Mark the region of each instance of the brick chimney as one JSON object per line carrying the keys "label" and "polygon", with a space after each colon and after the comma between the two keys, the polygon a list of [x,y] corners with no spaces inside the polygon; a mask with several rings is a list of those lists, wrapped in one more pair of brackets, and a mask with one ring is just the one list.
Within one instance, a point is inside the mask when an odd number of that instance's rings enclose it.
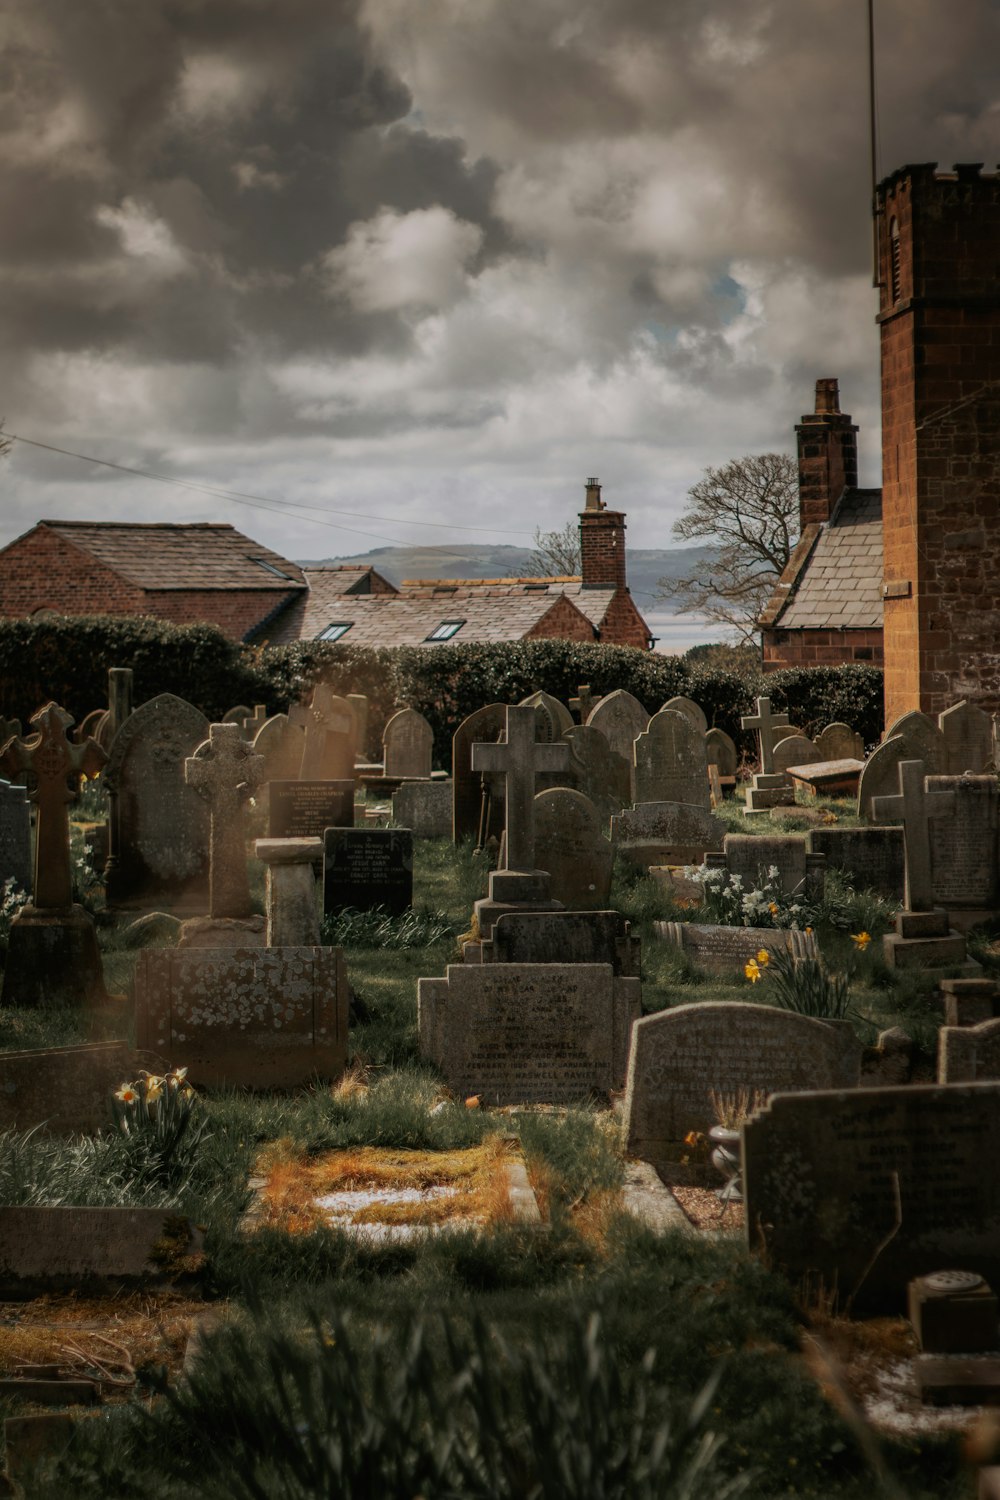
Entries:
{"label": "brick chimney", "polygon": [[846,487],[857,487],[858,477],[857,444],[857,426],[852,424],[850,416],[840,412],[838,379],[822,378],[816,381],[814,413],[804,415],[797,426],[799,482],[800,528],[827,521]]}
{"label": "brick chimney", "polygon": [[607,510],[601,498],[601,486],[598,478],[588,478],[586,482],[586,499],[584,512],[580,514],[581,560],[581,574],[584,587],[605,587],[626,588],[625,525],[624,513]]}

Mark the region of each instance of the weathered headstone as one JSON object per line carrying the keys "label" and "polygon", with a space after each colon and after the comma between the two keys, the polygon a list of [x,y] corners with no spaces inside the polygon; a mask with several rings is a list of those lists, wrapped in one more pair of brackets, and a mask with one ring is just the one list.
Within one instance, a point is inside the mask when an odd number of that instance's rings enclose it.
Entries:
{"label": "weathered headstone", "polygon": [[105,765],[106,754],[92,738],[81,745],[70,744],[67,733],[73,717],[52,702],[31,717],[35,732],[25,740],[12,737],[0,750],[0,770],[10,774],[27,773],[31,780],[27,798],[36,806],[36,821],[32,902],[21,907],[11,923],[3,981],[2,1004],[12,1006],[48,1007],[99,1004],[107,1000],[101,959],[92,921],[83,907],[74,903],[68,808],[78,798],[81,775],[95,776]]}
{"label": "weathered headstone", "polygon": [[392,796],[392,819],[396,824],[409,828],[416,838],[450,838],[452,833],[452,782],[444,779],[403,784]]}
{"label": "weathered headstone", "polygon": [[904,891],[903,835],[901,828],[888,826],[857,828],[829,827],[812,829],[808,835],[809,847],[812,852],[825,854],[828,868],[835,868],[849,875],[856,890],[873,889],[883,896],[902,902]]}
{"label": "weathered headstone", "polygon": [[859,1082],[862,1050],[849,1022],[827,1022],[761,1004],[711,1001],[672,1007],[639,1021],[633,1030],[625,1104],[626,1151],[655,1163],[677,1159],[676,1149],[689,1131],[706,1131],[715,1122],[711,1094],[775,1092],[791,1089],[855,1088]]}
{"label": "weathered headstone", "polygon": [[624,1081],[630,1023],[639,1013],[639,980],[614,977],[611,965],[492,964],[448,967],[446,977],[418,980],[418,1025],[421,1054],[440,1068],[450,1089],[460,1097],[476,1095],[491,1105],[539,1103],[575,1104],[595,1095],[604,1098]]}
{"label": "weathered headstone", "polygon": [[877,821],[872,810],[876,798],[894,795],[899,785],[899,767],[908,757],[905,738],[900,736],[893,739],[883,741],[866,760],[860,777],[858,793],[858,815],[873,822]]}
{"label": "weathered headstone", "polygon": [[289,712],[289,722],[294,725],[302,723],[304,730],[304,746],[299,778],[305,781],[340,781],[354,778],[356,722],[353,708],[346,699],[335,694],[326,684],[317,683],[313,691],[312,700],[308,708],[298,706]]}
{"label": "weathered headstone", "polygon": [[606,908],[610,897],[613,859],[612,845],[603,833],[600,818],[594,805],[579,792],[565,788],[555,788],[538,793],[535,798],[535,821],[538,850],[537,859],[550,875],[552,898],[571,910]]}
{"label": "weathered headstone", "polygon": [[624,758],[631,768],[634,764],[633,746],[637,737],[646,730],[651,716],[633,695],[622,689],[618,689],[600,700],[591,711],[587,719],[587,724],[600,730],[613,750]]}
{"label": "weathered headstone", "polygon": [[774,773],[787,775],[789,767],[805,766],[819,762],[824,758],[817,746],[807,736],[793,735],[782,739],[773,747],[772,760]]}
{"label": "weathered headstone", "polygon": [[[786,775],[796,789],[803,789],[810,797],[825,796],[857,796],[864,763],[858,760],[838,760],[834,761],[816,761],[800,764],[790,764],[785,770]],[[781,809],[776,809],[774,816],[780,816]]]}
{"label": "weathered headstone", "polygon": [[30,896],[32,888],[32,861],[30,815],[26,788],[0,780],[0,890],[10,880],[16,887]]}
{"label": "weathered headstone", "polygon": [[129,668],[110,668],[108,672],[108,709],[101,715],[94,732],[94,736],[105,751],[110,751],[115,737],[133,711],[133,670]]}
{"label": "weathered headstone", "polygon": [[354,825],[354,784],[352,780],[309,782],[304,781],[270,782],[268,797],[268,837],[273,838],[321,837],[329,826],[350,827]]}
{"label": "weathered headstone", "polygon": [[552,743],[560,739],[570,729],[575,726],[571,713],[560,701],[550,694],[540,691],[525,697],[518,706],[535,708],[541,727],[541,732],[536,732],[536,738],[544,743]]}
{"label": "weathered headstone", "polygon": [[403,708],[389,719],[383,733],[383,764],[385,777],[424,779],[431,777],[434,737],[432,727],[422,714],[411,708]]}
{"label": "weathered headstone", "polygon": [[301,838],[258,839],[255,844],[255,855],[266,867],[264,943],[268,947],[316,947],[320,940],[317,888],[314,867],[323,858],[323,844],[321,838]]}
{"label": "weathered headstone", "polygon": [[[492,938],[477,945],[466,945],[466,960],[493,963],[565,965],[584,963],[611,964],[615,976],[640,977],[640,939],[632,936],[630,923],[618,911],[589,911],[511,912],[501,915],[494,925]],[[469,946],[478,947],[479,953],[470,955]]]}
{"label": "weathered headstone", "polygon": [[115,738],[102,779],[110,797],[108,862],[104,878],[109,905],[175,907],[179,904],[203,911],[207,896],[209,810],[196,791],[184,782],[184,762],[209,733],[209,722],[196,707],[170,694],[163,694],[144,703],[130,715]]}
{"label": "weathered headstone", "polygon": [[345,698],[354,712],[355,724],[355,754],[356,760],[366,760],[368,752],[368,735],[370,711],[370,703],[367,695],[358,693],[348,693]]}
{"label": "weathered headstone", "polygon": [[535,736],[535,709],[529,706],[507,707],[505,714],[505,738],[498,743],[475,743],[472,747],[472,770],[503,776],[504,784],[506,856],[504,869],[512,871],[531,871],[538,868],[535,857],[535,777],[541,771],[565,771],[569,765],[569,750],[565,743],[539,744]]}
{"label": "weathered headstone", "polygon": [[944,736],[947,763],[946,769],[949,774],[960,776],[966,772],[976,776],[987,767],[992,755],[992,724],[989,716],[977,706],[964,700],[939,714],[938,725]]}
{"label": "weathered headstone", "polygon": [[930,854],[934,903],[943,907],[994,909],[1000,900],[1000,788],[995,775],[934,776],[926,777],[927,793],[949,792],[954,794],[953,807],[948,816],[935,818],[930,827]]}
{"label": "weathered headstone", "polygon": [[[786,895],[810,899],[820,896],[823,890],[826,864],[824,855],[810,852],[806,835],[767,835],[761,836],[726,834],[723,843],[724,864],[730,875],[739,875],[748,891],[759,887],[769,879],[771,870],[776,870],[775,878]],[[722,869],[723,861],[718,857],[708,860],[709,864]]]}
{"label": "weathered headstone", "polygon": [[862,736],[845,723],[839,721],[826,726],[816,738],[815,743],[823,760],[864,759],[864,744]]}
{"label": "weathered headstone", "polygon": [[945,774],[948,768],[947,744],[943,732],[933,718],[919,711],[912,711],[902,716],[891,725],[883,737],[883,744],[894,738],[902,738],[906,747],[906,759],[923,761],[928,774]]}
{"label": "weathered headstone", "polygon": [[686,715],[663,709],[651,719],[648,728],[634,742],[634,796],[636,804],[670,802],[709,807],[709,790],[707,776],[707,757],[704,737]]}
{"label": "weathered headstone", "polygon": [[359,829],[330,827],[324,831],[324,851],[323,911],[329,914],[348,908],[367,910],[380,907],[395,916],[412,906],[413,884],[413,835],[410,829]]}
{"label": "weathered headstone", "polygon": [[472,744],[477,743],[497,743],[505,733],[506,705],[496,703],[486,705],[467,717],[458,727],[453,737],[453,838],[456,843],[465,838],[472,838],[477,847],[482,847],[492,838],[499,842],[504,828],[503,777],[488,776],[472,769]]}
{"label": "weathered headstone", "polygon": [[195,1085],[295,1088],[315,1077],[338,1078],[346,1063],[348,988],[342,949],[249,947],[217,949],[141,950],[134,980],[137,1044],[171,1058],[182,1058]]}
{"label": "weathered headstone", "polygon": [[244,918],[252,913],[246,858],[246,832],[245,805],[260,780],[263,762],[242,735],[238,724],[211,724],[208,737],[185,762],[185,781],[204,797],[210,809],[210,890],[209,913],[211,918]]}
{"label": "weathered headstone", "polygon": [[724,926],[678,922],[657,921],[654,926],[657,937],[682,951],[697,968],[713,974],[742,974],[746,964],[762,950],[772,952],[786,952],[797,958],[819,959],[820,955],[815,935],[810,931]]}
{"label": "weathered headstone", "polygon": [[727,824],[702,806],[679,803],[642,803],[624,811],[611,819],[611,840],[617,853],[634,864],[646,867],[661,864],[700,864],[708,851],[721,849]]}
{"label": "weathered headstone", "polygon": [[569,748],[569,773],[574,788],[590,799],[597,809],[602,825],[606,826],[609,819],[631,800],[632,766],[613,750],[604,735],[594,727],[587,725],[576,725],[562,737]]}
{"label": "weathered headstone", "polygon": [[757,697],[756,702],[756,714],[741,717],[741,728],[757,730],[760,770],[754,774],[746,795],[746,816],[752,816],[769,811],[773,807],[786,804],[794,800],[791,787],[783,773],[775,771],[773,758],[777,729],[788,725],[788,712],[772,713],[769,697]]}
{"label": "weathered headstone", "polygon": [[256,704],[253,712],[244,722],[242,726],[244,737],[252,743],[256,740],[257,736],[269,718],[266,704]]}
{"label": "weathered headstone", "polygon": [[708,731],[708,722],[704,712],[698,704],[691,699],[682,695],[673,697],[662,705],[660,711],[672,711],[681,713],[686,716],[698,732],[704,737]]}
{"label": "weathered headstone", "polygon": [[11,1206],[0,1213],[0,1296],[23,1298],[43,1292],[124,1284],[149,1284],[177,1274],[185,1256],[197,1250],[200,1242],[187,1219],[163,1208],[120,1208]]}
{"label": "weathered headstone", "polygon": [[720,778],[735,778],[739,763],[739,755],[735,743],[727,733],[720,728],[713,727],[705,735],[707,763],[717,765]]}
{"label": "weathered headstone", "polygon": [[304,727],[290,724],[287,714],[278,714],[270,718],[261,726],[253,740],[254,753],[263,757],[262,783],[285,782],[298,779],[304,746]]}
{"label": "weathered headstone", "polygon": [[589,684],[580,684],[578,688],[576,697],[569,699],[568,706],[571,711],[576,714],[580,726],[585,726],[595,701]]}
{"label": "weathered headstone", "polygon": [[252,716],[252,710],[248,705],[238,704],[223,715],[221,722],[236,725],[243,732],[245,724]]}
{"label": "weathered headstone", "polygon": [[110,1126],[112,1094],[124,1082],[134,1080],[142,1069],[162,1076],[168,1064],[151,1053],[141,1052],[120,1041],[0,1052],[0,1129],[24,1130],[42,1126],[52,1134],[90,1133]]}
{"label": "weathered headstone", "polygon": [[928,792],[923,762],[908,759],[899,764],[899,790],[896,795],[878,797],[873,804],[873,814],[877,820],[902,823],[904,832],[905,906],[908,912],[930,912],[934,906],[933,878],[931,865],[930,820],[954,813],[956,800],[954,791]]}
{"label": "weathered headstone", "polygon": [[772,713],[770,698],[758,697],[756,701],[756,714],[741,717],[741,728],[752,729],[757,731],[759,757],[762,774],[769,775],[774,772],[773,757],[775,738],[774,732],[777,726],[788,726],[788,712]]}
{"label": "weathered headstone", "polygon": [[1000,1152],[1000,1083],[978,1083],[943,1087],[918,1085],[777,1097],[743,1129],[743,1180],[748,1244],[797,1285],[813,1283],[860,1313],[903,1310],[908,1282],[916,1276],[956,1265],[982,1275],[994,1287],[1000,1279],[1000,1176],[990,1168]]}
{"label": "weathered headstone", "polygon": [[938,1032],[938,1084],[946,1084],[1000,1080],[1000,1019],[990,1017],[976,1025],[944,1026]]}

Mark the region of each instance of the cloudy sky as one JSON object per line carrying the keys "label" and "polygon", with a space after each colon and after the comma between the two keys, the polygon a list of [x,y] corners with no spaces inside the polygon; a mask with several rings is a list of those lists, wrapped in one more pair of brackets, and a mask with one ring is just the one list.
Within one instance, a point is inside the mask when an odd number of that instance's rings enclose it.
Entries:
{"label": "cloudy sky", "polygon": [[[0,411],[9,432],[107,460],[265,498],[273,509],[187,492],[18,444],[1,469],[0,543],[46,516],[130,520],[226,519],[294,558],[344,555],[389,542],[529,541],[534,527],[558,528],[580,508],[584,477],[599,474],[609,502],[628,510],[631,546],[664,546],[687,489],[707,466],[746,452],[788,447],[817,376],[839,375],[844,406],[862,423],[862,482],[878,483],[877,352],[870,265],[865,0],[138,0],[0,0]],[[1000,9],[995,0],[877,0],[881,171],[909,162],[1000,159]]]}

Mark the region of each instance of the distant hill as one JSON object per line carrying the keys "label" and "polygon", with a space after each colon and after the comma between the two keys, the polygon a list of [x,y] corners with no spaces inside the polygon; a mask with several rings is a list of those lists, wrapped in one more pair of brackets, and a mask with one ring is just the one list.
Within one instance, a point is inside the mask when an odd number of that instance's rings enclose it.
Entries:
{"label": "distant hill", "polygon": [[[353,564],[373,567],[396,586],[404,579],[468,578],[474,579],[521,576],[528,565],[531,549],[506,545],[462,544],[448,546],[406,547],[389,546],[373,549],[362,554],[312,560],[297,560],[304,568]],[[705,546],[673,549],[628,549],[626,555],[629,586],[641,610],[646,614],[654,608],[658,581],[663,577],[678,578],[712,555],[714,548]]]}

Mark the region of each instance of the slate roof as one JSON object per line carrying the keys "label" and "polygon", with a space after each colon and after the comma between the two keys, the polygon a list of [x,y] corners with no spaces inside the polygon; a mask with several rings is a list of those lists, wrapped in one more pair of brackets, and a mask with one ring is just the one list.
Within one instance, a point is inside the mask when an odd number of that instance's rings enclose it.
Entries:
{"label": "slate roof", "polygon": [[599,629],[616,593],[615,587],[584,587],[580,576],[562,575],[549,577],[517,577],[478,580],[460,579],[404,580],[400,590],[407,597],[451,597],[486,598],[501,601],[529,598],[553,598],[563,595],[569,598],[594,627]]}
{"label": "slate roof", "polygon": [[331,599],[350,594],[366,594],[372,591],[372,583],[376,584],[379,591],[389,593],[397,592],[394,586],[371,566],[359,564],[344,564],[304,569],[304,576],[312,593],[319,599]]}
{"label": "slate roof", "polygon": [[39,522],[139,587],[152,591],[169,590],[302,590],[307,587],[303,571],[295,564],[224,523],[158,524],[81,522],[45,520]]}
{"label": "slate roof", "polygon": [[519,592],[512,590],[462,588],[455,591],[391,595],[343,595],[320,602],[311,593],[283,614],[266,636],[273,646],[301,639],[316,639],[330,624],[350,624],[351,628],[341,638],[345,644],[378,647],[432,644],[426,638],[446,620],[463,620],[463,626],[450,638],[459,644],[470,642],[501,642],[522,639],[558,603],[560,591]]}
{"label": "slate roof", "polygon": [[846,490],[828,523],[806,529],[760,621],[767,629],[881,628],[883,621],[882,591],[883,557],[881,490]]}

